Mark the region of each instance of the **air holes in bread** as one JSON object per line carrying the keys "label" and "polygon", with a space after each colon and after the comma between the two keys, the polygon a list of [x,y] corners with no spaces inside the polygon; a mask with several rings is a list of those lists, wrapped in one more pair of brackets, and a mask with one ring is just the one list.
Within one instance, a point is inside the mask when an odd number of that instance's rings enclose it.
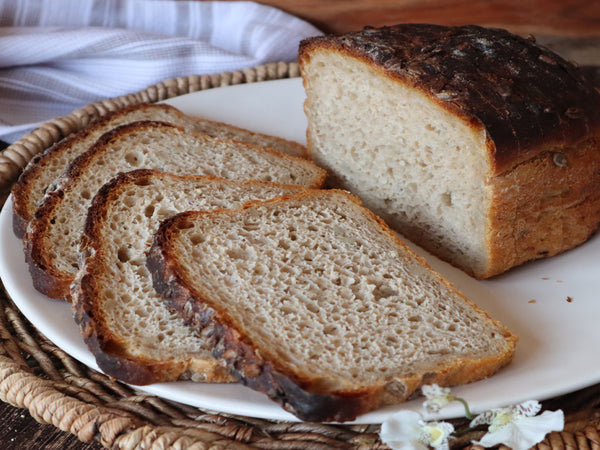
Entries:
{"label": "air holes in bread", "polygon": [[451,193],[447,193],[449,192],[441,194],[441,203],[445,206],[449,207],[452,206],[452,197]]}
{"label": "air holes in bread", "polygon": [[204,236],[201,234],[192,234],[190,237],[190,241],[192,245],[196,246],[202,244],[205,240]]}
{"label": "air holes in bread", "polygon": [[238,248],[239,249],[232,249],[227,251],[227,254],[230,258],[235,259],[241,259],[245,260],[250,259],[251,255],[246,250]]}
{"label": "air holes in bread", "polygon": [[393,288],[386,284],[375,283],[376,285],[375,289],[373,290],[373,294],[376,300],[380,299],[384,299],[389,297],[398,295],[399,293],[397,290]]}
{"label": "air holes in bread", "polygon": [[128,261],[129,261],[130,257],[129,255],[129,251],[127,248],[121,247],[118,251],[117,255],[120,262],[124,263]]}
{"label": "air holes in bread", "polygon": [[129,152],[125,154],[125,160],[130,166],[135,167],[139,167],[143,164],[144,160],[144,158],[142,154],[138,152]]}

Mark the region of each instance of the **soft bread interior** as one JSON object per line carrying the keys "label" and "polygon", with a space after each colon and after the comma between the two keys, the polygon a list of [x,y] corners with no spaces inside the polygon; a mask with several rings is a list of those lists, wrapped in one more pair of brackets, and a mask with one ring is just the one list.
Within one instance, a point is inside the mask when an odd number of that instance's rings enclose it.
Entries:
{"label": "soft bread interior", "polygon": [[[331,192],[327,194],[301,196],[247,208],[240,213],[196,214],[170,234],[169,251],[185,284],[226,317],[248,342],[252,342],[258,353],[275,364],[278,369],[291,373],[320,392],[357,390],[436,373],[447,376],[463,364],[467,367],[473,362],[506,358],[512,351],[508,332],[454,290],[410,251],[380,227],[380,223],[346,195]],[[479,372],[460,375],[463,382]]]}
{"label": "soft bread interior", "polygon": [[485,220],[488,201],[486,194],[486,178],[488,171],[488,157],[486,153],[486,133],[480,128],[469,124],[445,109],[417,88],[390,78],[359,59],[330,50],[314,49],[303,63],[302,69],[307,96],[305,108],[309,126],[307,134],[311,156],[318,164],[330,170],[336,177],[335,182],[360,196],[365,204],[408,238],[450,260],[479,271],[486,267]]}

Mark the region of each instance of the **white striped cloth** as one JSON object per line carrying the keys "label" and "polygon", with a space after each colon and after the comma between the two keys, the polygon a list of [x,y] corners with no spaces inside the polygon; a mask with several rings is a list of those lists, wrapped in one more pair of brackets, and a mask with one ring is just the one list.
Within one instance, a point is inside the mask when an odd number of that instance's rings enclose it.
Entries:
{"label": "white striped cloth", "polygon": [[277,9],[251,2],[229,2],[154,0],[0,0],[0,139],[11,143],[40,123],[97,100],[134,92],[168,78],[196,74],[219,73],[279,61],[289,62],[296,59],[299,40],[321,33],[310,24]]}

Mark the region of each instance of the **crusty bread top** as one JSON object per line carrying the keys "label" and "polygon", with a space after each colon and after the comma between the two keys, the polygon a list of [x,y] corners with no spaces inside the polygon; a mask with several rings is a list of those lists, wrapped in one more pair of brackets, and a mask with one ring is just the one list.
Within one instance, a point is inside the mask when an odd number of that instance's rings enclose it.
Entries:
{"label": "crusty bread top", "polygon": [[119,175],[101,188],[89,208],[80,250],[79,271],[71,289],[74,315],[86,343],[94,355],[99,366],[105,373],[130,384],[145,384],[168,381],[188,377],[197,381],[219,382],[234,380],[212,356],[210,346],[175,314],[168,310],[152,287],[152,281],[145,265],[146,253],[152,242],[152,237],[162,220],[185,210],[208,210],[216,208],[238,207],[247,201],[269,199],[280,195],[301,192],[302,187],[252,181],[236,182],[209,176],[178,176],[164,172],[141,169]]}
{"label": "crusty bread top", "polygon": [[143,168],[157,169],[182,175],[192,174],[215,175],[230,179],[243,180],[256,179],[318,188],[324,181],[325,171],[308,160],[232,140],[213,138],[207,135],[187,132],[180,127],[168,123],[143,121],[120,126],[104,134],[93,147],[76,158],[56,182],[55,190],[47,194],[29,224],[25,240],[25,253],[35,289],[52,298],[66,298],[77,267],[78,247],[88,208],[100,187],[120,172]]}
{"label": "crusty bread top", "polygon": [[157,232],[147,260],[156,288],[186,320],[192,321],[199,331],[215,340],[214,354],[225,361],[242,383],[265,393],[303,420],[349,420],[380,405],[403,401],[424,383],[462,384],[489,376],[511,360],[517,338],[458,292],[407,248],[381,220],[360,205],[355,196],[341,191],[312,191],[264,202],[253,202],[236,211],[186,212],[165,221]]}
{"label": "crusty bread top", "polygon": [[102,134],[118,126],[136,121],[149,120],[169,122],[181,126],[191,132],[196,132],[223,139],[232,139],[282,152],[293,156],[306,157],[306,148],[300,144],[277,137],[257,133],[223,123],[186,115],[174,107],[164,104],[141,103],[123,108],[106,114],[78,132],[71,135],[57,143],[32,159],[12,188],[13,200],[13,230],[18,237],[23,237],[28,223],[33,217],[36,207],[42,200],[47,189],[62,173],[68,166],[72,160],[91,147]]}
{"label": "crusty bread top", "polygon": [[303,41],[300,46],[299,57],[300,66],[310,59],[311,53],[319,50],[340,52],[363,60],[385,76],[393,78],[423,91],[445,108],[454,112],[476,127],[484,127],[488,136],[491,172],[502,172],[535,155],[544,144],[544,150],[560,148],[600,134],[600,93],[582,77],[575,66],[532,40],[519,37],[504,30],[469,26],[451,27],[423,24],[401,24],[382,28],[369,28],[337,36],[316,36]]}

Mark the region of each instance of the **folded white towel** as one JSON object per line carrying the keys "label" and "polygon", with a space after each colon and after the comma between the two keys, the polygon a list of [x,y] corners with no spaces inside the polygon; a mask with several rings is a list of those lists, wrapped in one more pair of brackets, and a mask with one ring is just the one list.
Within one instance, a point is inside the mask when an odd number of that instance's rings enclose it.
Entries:
{"label": "folded white towel", "polygon": [[0,0],[0,139],[12,142],[42,122],[71,111],[93,101],[134,92],[171,77],[216,73],[250,67],[270,62],[296,60],[299,40],[320,33],[312,25],[274,8],[251,2],[227,2],[148,0]]}

